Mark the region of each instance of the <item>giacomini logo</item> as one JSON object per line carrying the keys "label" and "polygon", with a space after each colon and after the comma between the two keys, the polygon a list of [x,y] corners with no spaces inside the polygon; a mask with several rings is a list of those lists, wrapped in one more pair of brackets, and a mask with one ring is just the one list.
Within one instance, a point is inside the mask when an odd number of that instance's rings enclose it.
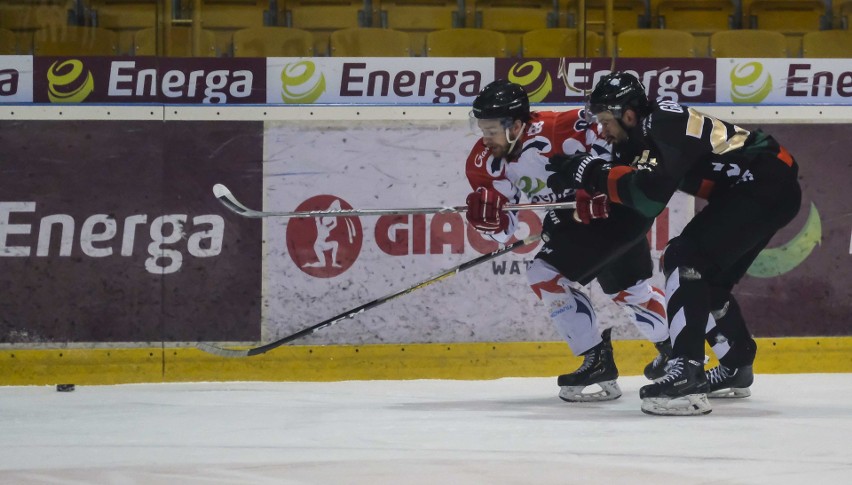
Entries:
{"label": "giacomini logo", "polygon": [[734,103],[742,103],[752,104],[761,102],[769,95],[773,88],[772,79],[768,72],[765,72],[761,63],[757,62],[751,62],[741,65],[735,65],[730,74],[731,86],[731,98]]}
{"label": "giacomini logo", "polygon": [[550,73],[544,70],[540,62],[534,61],[530,61],[522,64],[514,64],[511,68],[508,74],[508,81],[524,86],[528,93],[530,102],[535,103],[542,102],[552,90],[552,79]]}
{"label": "giacomini logo", "polygon": [[288,64],[284,66],[281,73],[282,91],[282,100],[287,104],[309,104],[314,102],[325,92],[326,86],[324,75],[316,69],[316,65],[312,61],[305,60],[292,64]]}
{"label": "giacomini logo", "polygon": [[56,103],[78,103],[83,101],[94,91],[94,83],[92,74],[89,70],[85,69],[82,62],[78,60],[73,59],[61,62],[57,61],[51,64],[47,74],[48,86],[48,97],[51,102]]}

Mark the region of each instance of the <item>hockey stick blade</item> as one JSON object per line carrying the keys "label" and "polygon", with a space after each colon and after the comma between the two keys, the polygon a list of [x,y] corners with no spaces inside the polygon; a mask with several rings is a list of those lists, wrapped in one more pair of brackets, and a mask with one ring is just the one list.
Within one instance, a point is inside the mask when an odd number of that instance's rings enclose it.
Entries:
{"label": "hockey stick blade", "polygon": [[247,357],[262,354],[285,344],[309,335],[347,319],[353,318],[359,314],[402,296],[427,286],[502,255],[515,249],[536,242],[540,239],[540,235],[533,235],[503,247],[491,253],[485,254],[456,266],[405,289],[374,300],[342,313],[317,324],[267,344],[247,349],[238,349],[224,348],[202,342],[195,344],[199,349],[212,354],[223,357]]}
{"label": "hockey stick blade", "polygon": [[[251,218],[281,217],[290,218],[303,218],[333,216],[340,217],[411,214],[456,213],[467,212],[467,206],[430,207],[414,208],[379,209],[322,210],[300,211],[260,211],[249,208],[240,202],[225,185],[217,183],[213,188],[214,195],[228,209],[241,216]],[[507,211],[520,210],[534,210],[571,209],[575,208],[575,202],[565,202],[517,204],[507,204],[502,209]]]}

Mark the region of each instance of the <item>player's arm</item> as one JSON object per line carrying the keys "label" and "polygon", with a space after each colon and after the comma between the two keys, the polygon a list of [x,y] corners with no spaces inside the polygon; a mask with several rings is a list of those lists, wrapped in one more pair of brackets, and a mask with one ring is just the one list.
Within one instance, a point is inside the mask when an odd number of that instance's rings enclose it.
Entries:
{"label": "player's arm", "polygon": [[502,210],[509,201],[519,202],[519,192],[505,176],[501,161],[495,162],[486,147],[478,142],[469,155],[466,166],[466,175],[473,191],[466,198],[467,207],[466,218],[471,225],[480,232],[489,236],[497,242],[504,243],[510,239],[517,227],[518,222],[517,213]]}

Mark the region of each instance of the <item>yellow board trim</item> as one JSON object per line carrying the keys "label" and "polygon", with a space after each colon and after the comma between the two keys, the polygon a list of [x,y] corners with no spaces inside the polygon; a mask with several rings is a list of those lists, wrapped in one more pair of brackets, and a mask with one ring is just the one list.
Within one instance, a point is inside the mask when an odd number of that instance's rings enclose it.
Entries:
{"label": "yellow board trim", "polygon": [[[4,350],[0,350],[0,385],[46,385],[60,383],[97,385],[135,383],[213,381],[308,381],[438,379],[491,379],[505,377],[533,377],[554,376],[574,370],[582,360],[571,355],[566,344],[561,342],[521,342],[512,343],[384,344],[380,345],[286,346],[258,356],[243,358],[222,358],[191,348]],[[805,338],[758,338],[758,358],[754,366],[757,373],[821,373],[852,372],[852,337],[809,337]],[[644,367],[656,354],[654,347],[646,341],[614,341],[615,356],[621,375],[640,375]]]}

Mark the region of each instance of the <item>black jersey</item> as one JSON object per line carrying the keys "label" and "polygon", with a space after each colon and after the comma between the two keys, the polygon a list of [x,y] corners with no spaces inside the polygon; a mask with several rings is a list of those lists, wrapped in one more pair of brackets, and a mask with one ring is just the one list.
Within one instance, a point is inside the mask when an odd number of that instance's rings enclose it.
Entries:
{"label": "black jersey", "polygon": [[770,136],[759,130],[752,132],[702,113],[692,108],[669,101],[663,101],[654,105],[652,112],[630,134],[630,141],[614,146],[613,158],[622,165],[614,165],[610,171],[600,174],[607,179],[598,181],[597,187],[605,188],[612,201],[633,207],[651,218],[661,212],[675,191],[679,190],[706,199],[715,193],[723,192],[739,184],[754,182],[766,170],[761,166],[770,163],[783,163],[795,169],[795,163],[789,153]]}

